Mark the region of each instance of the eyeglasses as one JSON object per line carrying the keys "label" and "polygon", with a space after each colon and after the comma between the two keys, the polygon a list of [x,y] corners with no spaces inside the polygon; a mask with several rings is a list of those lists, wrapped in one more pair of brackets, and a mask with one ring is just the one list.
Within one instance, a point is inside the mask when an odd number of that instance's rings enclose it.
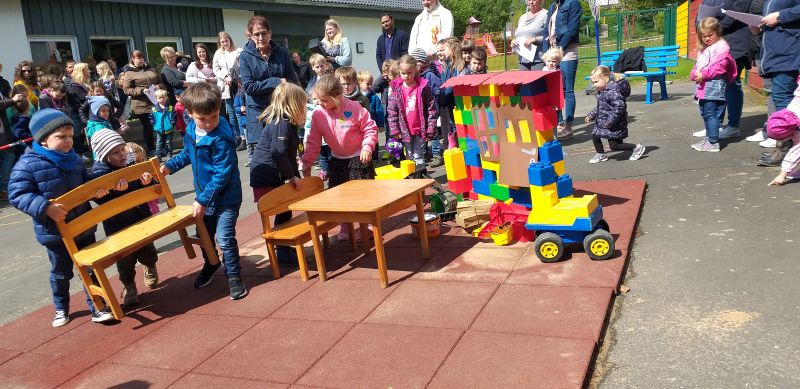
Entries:
{"label": "eyeglasses", "polygon": [[253,32],[251,35],[259,38],[267,36],[267,35],[271,33],[268,31],[261,31],[257,32]]}

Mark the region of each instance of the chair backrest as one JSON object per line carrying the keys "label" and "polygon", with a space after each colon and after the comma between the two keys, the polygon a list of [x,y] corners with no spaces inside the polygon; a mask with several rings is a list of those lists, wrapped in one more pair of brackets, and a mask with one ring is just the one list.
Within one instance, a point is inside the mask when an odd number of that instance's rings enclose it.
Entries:
{"label": "chair backrest", "polygon": [[298,191],[292,183],[285,184],[274,189],[261,197],[258,201],[258,210],[261,215],[264,232],[271,232],[271,227],[269,221],[269,216],[275,215],[280,213],[287,212],[289,205],[323,191],[324,189],[324,184],[321,178],[317,177],[305,177],[300,180],[302,189]]}
{"label": "chair backrest", "polygon": [[50,199],[53,204],[61,204],[67,212],[95,198],[98,189],[112,190],[120,179],[124,179],[129,182],[137,180],[146,172],[152,175],[155,183],[123,195],[96,207],[85,213],[67,222],[56,222],[56,225],[70,252],[76,252],[74,237],[94,226],[112,217],[141,204],[163,197],[169,208],[175,207],[174,199],[164,176],[160,171],[160,165],[156,158],[120,169],[85,183],[78,187],[55,199]]}

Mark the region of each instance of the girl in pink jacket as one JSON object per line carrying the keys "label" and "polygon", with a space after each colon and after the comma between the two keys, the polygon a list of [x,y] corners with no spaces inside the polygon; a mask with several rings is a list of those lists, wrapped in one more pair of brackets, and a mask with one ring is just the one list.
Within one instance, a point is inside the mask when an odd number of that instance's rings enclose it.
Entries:
{"label": "girl in pink jacket", "polygon": [[399,60],[400,77],[391,82],[391,92],[389,96],[387,108],[388,116],[388,125],[392,137],[402,142],[406,151],[406,158],[412,160],[418,165],[424,164],[425,148],[426,142],[432,139],[437,130],[438,108],[427,80],[420,77],[417,66],[417,61],[409,55],[404,55]]}
{"label": "girl in pink jacket", "polygon": [[706,137],[702,140],[692,145],[693,149],[706,152],[720,152],[718,140],[720,123],[720,117],[726,106],[725,96],[727,84],[733,81],[737,71],[735,62],[731,56],[729,46],[723,38],[722,28],[716,18],[709,17],[701,20],[697,29],[698,45],[701,49],[691,73],[690,78],[697,83],[696,88],[695,98],[699,103],[701,115],[705,123]]}

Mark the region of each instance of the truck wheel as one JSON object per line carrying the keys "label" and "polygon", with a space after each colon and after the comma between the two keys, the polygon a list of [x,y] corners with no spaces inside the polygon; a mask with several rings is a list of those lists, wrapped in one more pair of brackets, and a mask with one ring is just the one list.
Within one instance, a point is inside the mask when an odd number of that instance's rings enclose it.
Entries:
{"label": "truck wheel", "polygon": [[563,241],[559,235],[549,232],[543,232],[536,237],[534,244],[535,253],[540,260],[545,263],[551,263],[559,261],[563,254]]}
{"label": "truck wheel", "polygon": [[583,242],[584,250],[592,260],[604,260],[609,258],[613,255],[615,248],[615,243],[614,239],[610,233],[602,229],[597,229],[585,237]]}

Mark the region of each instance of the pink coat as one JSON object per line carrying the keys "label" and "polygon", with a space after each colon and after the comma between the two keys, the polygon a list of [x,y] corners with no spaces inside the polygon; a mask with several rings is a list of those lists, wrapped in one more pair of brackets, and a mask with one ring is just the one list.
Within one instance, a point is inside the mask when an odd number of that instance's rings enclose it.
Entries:
{"label": "pink coat", "polygon": [[[419,136],[425,140],[431,140],[436,133],[436,123],[439,116],[438,109],[427,80],[417,76],[416,81],[419,86],[416,90],[417,95],[416,98],[417,112],[419,116],[419,122],[421,126]],[[402,87],[403,83],[402,79],[398,78],[391,82],[392,91],[388,98],[387,111],[387,120],[389,129],[392,136],[401,135],[402,142],[410,142],[411,136],[406,117],[406,102],[403,97]]]}
{"label": "pink coat", "polygon": [[693,82],[696,78],[694,73],[699,69],[703,77],[704,81],[697,85],[695,96],[697,100],[706,98],[706,87],[708,82],[712,80],[719,79],[723,80],[726,85],[731,82],[736,78],[737,70],[735,60],[731,57],[729,45],[724,39],[720,39],[715,43],[701,51],[698,55],[697,60],[690,74],[690,78]]}
{"label": "pink coat", "polygon": [[377,126],[370,116],[369,111],[358,102],[349,100],[340,95],[338,108],[334,110],[326,110],[320,106],[313,110],[310,130],[306,137],[305,150],[301,159],[302,166],[310,166],[319,155],[323,137],[335,158],[344,159],[359,155],[361,151],[368,151],[373,152],[377,143]]}

